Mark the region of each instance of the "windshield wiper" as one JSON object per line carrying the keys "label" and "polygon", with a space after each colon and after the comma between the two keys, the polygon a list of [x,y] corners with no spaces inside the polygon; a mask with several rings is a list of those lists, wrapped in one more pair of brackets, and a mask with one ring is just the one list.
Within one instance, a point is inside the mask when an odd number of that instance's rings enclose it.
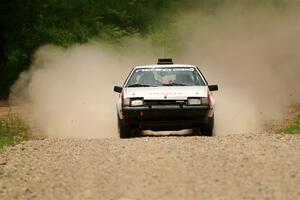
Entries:
{"label": "windshield wiper", "polygon": [[151,85],[141,84],[134,84],[127,86],[128,87],[153,87]]}
{"label": "windshield wiper", "polygon": [[190,86],[192,85],[188,85],[180,83],[170,83],[168,84],[163,84],[163,86]]}

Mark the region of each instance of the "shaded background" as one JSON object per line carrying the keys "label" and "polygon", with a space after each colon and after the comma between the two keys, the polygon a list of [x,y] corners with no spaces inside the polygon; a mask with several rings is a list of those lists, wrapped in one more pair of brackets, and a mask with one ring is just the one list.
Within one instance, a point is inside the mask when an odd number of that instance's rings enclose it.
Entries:
{"label": "shaded background", "polygon": [[64,47],[68,47],[75,43],[84,43],[94,40],[103,40],[112,43],[117,46],[121,46],[123,41],[128,37],[134,35],[141,37],[147,36],[152,42],[161,44],[166,41],[173,48],[180,46],[180,41],[176,40],[177,44],[175,46],[170,43],[175,40],[176,33],[168,34],[167,38],[163,35],[167,32],[173,31],[169,28],[176,22],[177,18],[185,12],[188,14],[192,12],[194,8],[213,15],[217,10],[225,4],[234,5],[236,2],[241,3],[247,8],[267,3],[282,9],[289,1],[279,0],[244,0],[240,1],[234,0],[153,0],[149,1],[145,0],[85,0],[87,1],[76,0],[3,0],[0,5],[0,98],[5,99],[8,97],[10,88],[21,72],[29,68],[32,57],[39,46],[46,44],[53,44]]}

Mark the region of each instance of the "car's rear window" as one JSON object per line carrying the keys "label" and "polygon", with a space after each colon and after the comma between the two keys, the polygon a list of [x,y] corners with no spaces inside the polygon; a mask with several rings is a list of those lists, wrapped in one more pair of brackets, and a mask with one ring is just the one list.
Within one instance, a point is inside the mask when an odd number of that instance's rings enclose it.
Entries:
{"label": "car's rear window", "polygon": [[137,69],[133,72],[126,85],[126,87],[148,87],[169,86],[204,86],[205,84],[198,72],[195,68],[191,67],[167,67],[165,68],[141,68]]}

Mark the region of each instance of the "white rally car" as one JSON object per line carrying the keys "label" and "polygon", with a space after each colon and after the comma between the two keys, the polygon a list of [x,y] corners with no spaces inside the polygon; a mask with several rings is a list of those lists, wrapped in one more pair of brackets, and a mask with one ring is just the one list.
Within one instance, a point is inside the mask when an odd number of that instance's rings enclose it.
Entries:
{"label": "white rally car", "polygon": [[138,136],[142,130],[150,130],[157,131],[170,130],[193,129],[198,135],[212,136],[214,125],[214,112],[215,102],[210,92],[219,90],[217,85],[209,85],[201,72],[196,66],[190,65],[185,65],[173,64],[172,59],[159,59],[157,65],[138,66],[133,69],[124,83],[123,87],[115,86],[114,91],[120,93],[117,105],[118,123],[119,133],[121,138],[128,138]]}

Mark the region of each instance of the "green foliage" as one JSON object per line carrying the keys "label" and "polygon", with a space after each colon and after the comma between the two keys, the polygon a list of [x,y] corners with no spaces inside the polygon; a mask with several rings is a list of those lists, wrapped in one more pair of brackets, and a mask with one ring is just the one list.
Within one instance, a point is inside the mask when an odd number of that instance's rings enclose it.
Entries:
{"label": "green foliage", "polygon": [[30,130],[28,126],[15,114],[9,114],[0,118],[0,151],[4,146],[9,145],[15,145],[22,142],[23,141],[28,140],[30,132]]}
{"label": "green foliage", "polygon": [[295,118],[290,126],[286,128],[282,129],[281,128],[281,132],[282,132],[290,134],[300,134],[300,116],[299,116]]}
{"label": "green foliage", "polygon": [[4,45],[0,46],[3,50],[5,54],[5,62],[1,61],[1,54],[0,57],[0,97],[8,95],[9,88],[18,77],[19,73],[27,69],[30,64],[31,58],[35,50],[40,46],[44,44],[55,44],[63,47],[67,47],[75,43],[84,43],[96,38],[100,40],[110,41],[117,44],[125,37],[135,34],[145,35],[151,30],[154,23],[160,19],[167,9],[171,7],[174,3],[181,0],[150,0],[129,0],[125,1],[121,0],[54,0],[5,0],[1,2],[0,11],[0,39],[4,40]]}

